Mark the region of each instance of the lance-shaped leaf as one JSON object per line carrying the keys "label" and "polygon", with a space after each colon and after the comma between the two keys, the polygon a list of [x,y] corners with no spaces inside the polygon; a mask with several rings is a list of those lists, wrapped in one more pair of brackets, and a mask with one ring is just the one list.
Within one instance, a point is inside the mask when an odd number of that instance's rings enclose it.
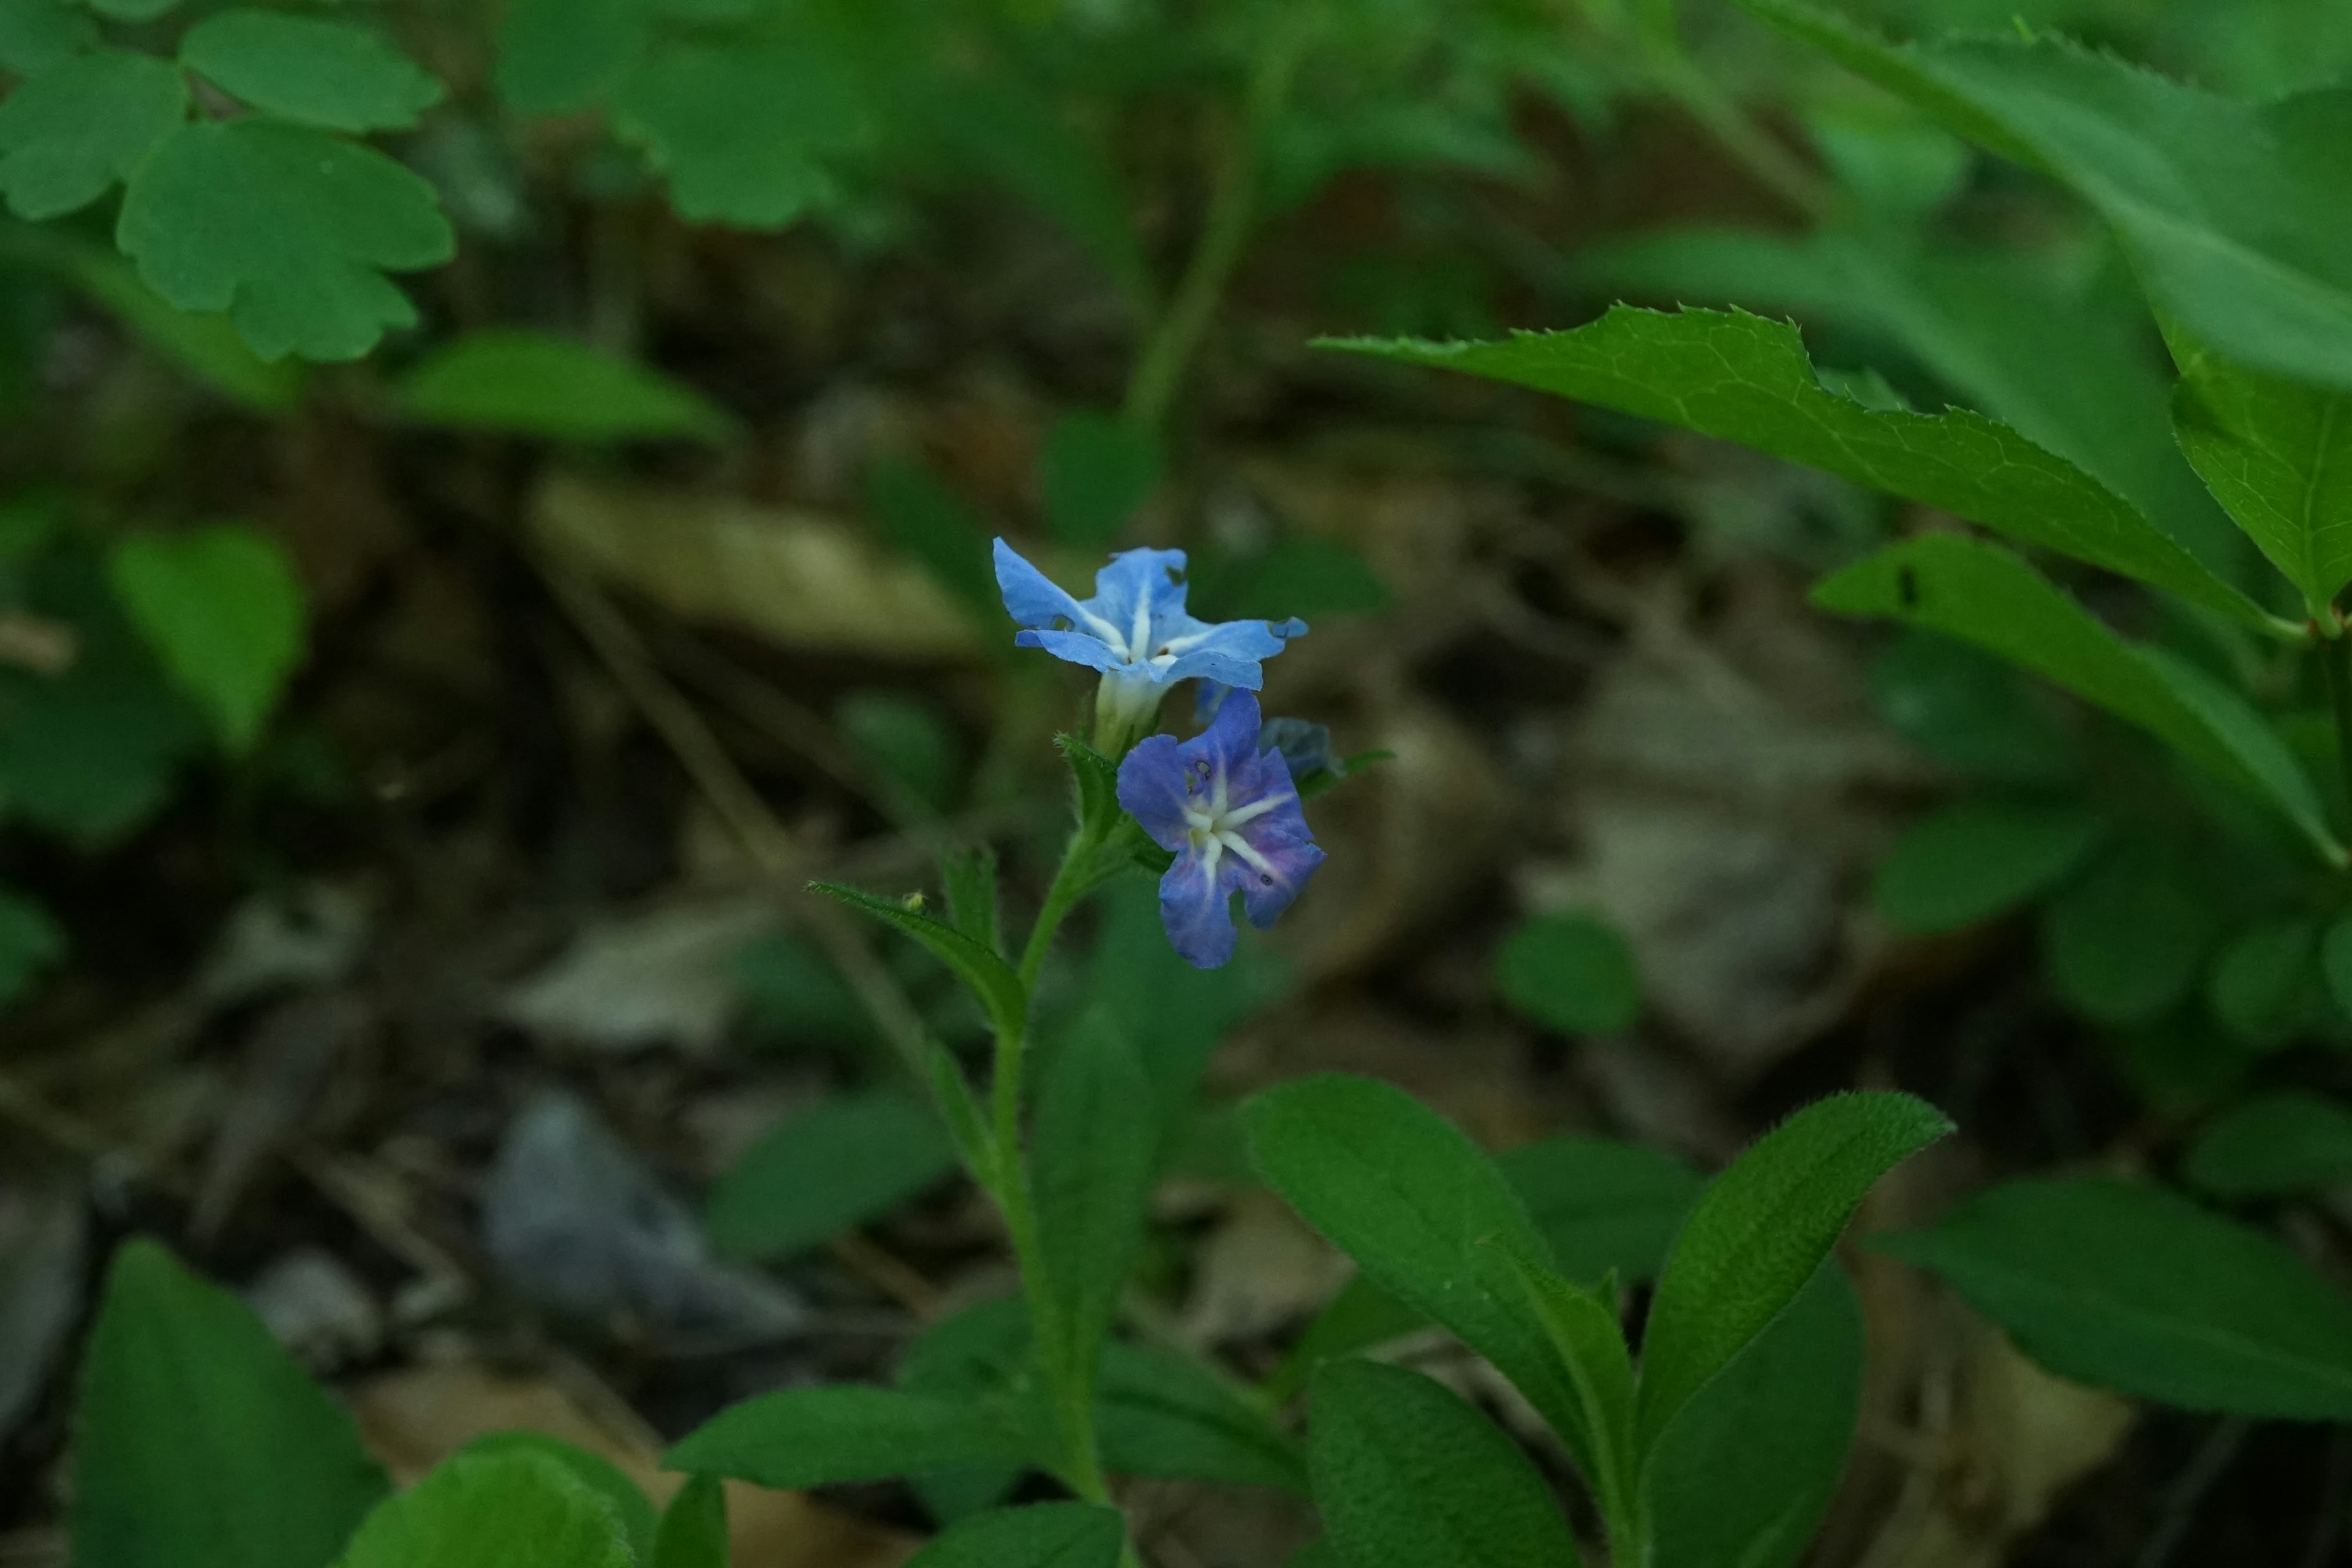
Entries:
{"label": "lance-shaped leaf", "polygon": [[1037,1226],[1049,1282],[1058,1307],[1060,1342],[1051,1351],[1074,1376],[1090,1376],[1141,1241],[1159,1152],[1159,1126],[1150,1085],[1126,1034],[1108,1014],[1097,1010],[1061,1044],[1040,1085],[1032,1153]]}
{"label": "lance-shaped leaf", "polygon": [[2129,244],[2158,310],[2236,362],[2270,373],[2352,390],[2352,163],[2342,153],[2352,133],[2352,91],[2332,88],[2252,104],[2222,98],[2058,39],[1987,38],[1897,47],[1796,0],[1740,0],[1746,8],[1788,34],[1806,40],[1992,152],[2055,175],[2099,210]]}
{"label": "lance-shaped leaf", "polygon": [[1822,583],[1814,589],[1814,604],[1839,613],[1895,619],[1940,631],[1985,648],[2150,731],[2190,759],[2273,807],[2303,832],[2331,863],[2342,864],[2345,851],[2331,834],[2314,786],[2284,741],[2243,700],[2201,671],[2158,648],[2124,640],[2016,554],[1989,542],[1938,532],[1885,549]]}
{"label": "lance-shaped leaf", "polygon": [[2018,539],[2145,582],[2249,625],[2270,625],[2272,619],[2114,492],[2075,466],[1992,419],[1958,408],[1933,416],[1867,405],[1821,384],[1795,326],[1747,313],[1689,310],[1670,313],[1618,306],[1596,322],[1568,331],[1518,334],[1500,342],[1459,344],[1360,340],[1333,345],[1388,359],[1462,371],[1610,407],[1736,442],[1969,519]]}
{"label": "lance-shaped leaf", "polygon": [[936,1399],[877,1387],[837,1385],[785,1390],[731,1405],[673,1447],[663,1458],[667,1468],[747,1480],[764,1487],[789,1489],[890,1479],[964,1466],[1032,1462],[1036,1457],[1031,1436],[1006,1413],[981,1403]]}
{"label": "lance-shaped leaf", "polygon": [[993,950],[954,927],[922,914],[906,905],[839,884],[814,881],[810,887],[913,937],[950,968],[981,1005],[992,1027],[1001,1035],[1017,1035],[1026,1026],[1027,1001],[1020,979]]}
{"label": "lance-shaped leaf", "polygon": [[1834,1096],[1804,1108],[1763,1137],[1711,1184],[1682,1229],[1661,1277],[1644,1335],[1637,1422],[1643,1452],[1654,1454],[1660,1436],[1682,1408],[1780,1314],[1813,1275],[1870,1187],[1893,1166],[1950,1132],[1953,1124],[1933,1107],[1906,1094],[1874,1091]]}
{"label": "lance-shaped leaf", "polygon": [[1076,1502],[1059,1502],[991,1510],[962,1521],[940,1534],[908,1560],[908,1568],[1116,1568],[1126,1540],[1120,1513],[1110,1508]]}
{"label": "lance-shaped leaf", "polygon": [[2313,617],[2323,617],[2335,595],[2352,577],[2352,389],[2326,388],[2246,371],[2229,363],[2177,331],[2170,337],[2183,375],[2174,396],[2174,429],[2180,447],[2236,522],[2300,591]]}
{"label": "lance-shaped leaf", "polygon": [[411,1568],[429,1562],[438,1568],[632,1568],[636,1557],[611,1504],[557,1460],[542,1453],[513,1450],[457,1457],[438,1467],[415,1488],[374,1508],[353,1537],[337,1568]]}

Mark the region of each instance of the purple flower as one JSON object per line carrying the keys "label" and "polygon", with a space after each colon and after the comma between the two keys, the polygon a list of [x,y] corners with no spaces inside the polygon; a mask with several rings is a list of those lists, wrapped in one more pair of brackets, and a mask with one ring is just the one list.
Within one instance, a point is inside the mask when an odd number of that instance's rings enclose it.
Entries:
{"label": "purple flower", "polygon": [[1255,691],[1263,684],[1262,661],[1280,652],[1287,639],[1307,631],[1302,620],[1208,623],[1196,619],[1186,610],[1185,554],[1181,551],[1132,550],[1117,554],[1097,575],[1095,597],[1081,602],[1047,578],[1000,538],[993,542],[996,574],[1006,610],[1023,629],[1015,646],[1034,647],[1104,673],[1097,700],[1097,748],[1115,757],[1150,723],[1166,691],[1183,679],[1201,678]]}
{"label": "purple flower", "polygon": [[1118,801],[1157,844],[1178,857],[1160,883],[1162,921],[1175,951],[1199,968],[1216,968],[1231,959],[1238,937],[1229,903],[1238,890],[1251,923],[1265,929],[1291,904],[1325,856],[1312,840],[1288,767],[1280,753],[1260,749],[1260,704],[1249,691],[1236,691],[1223,701],[1211,728],[1189,742],[1155,734],[1137,744],[1118,770]]}

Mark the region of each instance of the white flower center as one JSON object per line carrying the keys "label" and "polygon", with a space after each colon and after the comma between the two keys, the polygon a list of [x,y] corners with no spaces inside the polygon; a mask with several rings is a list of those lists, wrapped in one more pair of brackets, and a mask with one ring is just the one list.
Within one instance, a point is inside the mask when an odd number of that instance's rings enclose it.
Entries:
{"label": "white flower center", "polygon": [[1237,806],[1231,805],[1229,778],[1221,765],[1214,770],[1206,796],[1190,799],[1183,809],[1190,846],[1202,861],[1204,871],[1213,879],[1224,854],[1230,852],[1257,874],[1262,884],[1272,886],[1278,877],[1273,863],[1248,843],[1239,831],[1244,825],[1277,808],[1284,797],[1271,796]]}

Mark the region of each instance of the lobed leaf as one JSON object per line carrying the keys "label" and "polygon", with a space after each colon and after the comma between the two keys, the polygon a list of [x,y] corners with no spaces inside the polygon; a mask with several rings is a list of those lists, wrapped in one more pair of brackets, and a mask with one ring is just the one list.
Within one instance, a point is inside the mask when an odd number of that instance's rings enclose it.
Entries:
{"label": "lobed leaf", "polygon": [[436,266],[454,253],[454,237],[428,183],[380,153],[310,128],[254,118],[182,126],[163,142],[132,174],[118,226],[118,243],[155,291],[183,310],[230,313],[244,339],[265,359],[354,360],[369,352],[387,330],[414,325],[415,310],[384,273]]}
{"label": "lobed leaf", "polygon": [[372,32],[342,23],[240,6],[214,14],[190,29],[180,42],[180,61],[250,107],[284,119],[331,130],[363,132],[410,128],[445,96],[439,81]]}
{"label": "lobed leaf", "polygon": [[472,333],[439,347],[402,377],[394,395],[403,416],[420,424],[508,433],[589,445],[649,439],[689,439],[720,445],[735,431],[734,420],[697,392],[650,368],[555,334],[520,328],[496,328]]}
{"label": "lobed leaf", "polygon": [[1308,1447],[1316,1500],[1339,1560],[1349,1568],[1570,1568],[1581,1560],[1550,1488],[1519,1447],[1454,1393],[1421,1373],[1370,1362],[1334,1362],[1318,1373],[1310,1396]]}
{"label": "lobed leaf", "polygon": [[1936,532],[1893,545],[1819,584],[1813,603],[1837,613],[1888,618],[1937,630],[1981,647],[2141,727],[2287,818],[2331,864],[2344,864],[2345,851],[2334,837],[2311,781],[2283,740],[2243,699],[2163,649],[2124,640],[2015,554],[1990,543]]}
{"label": "lobed leaf", "polygon": [[1796,0],[1740,0],[1744,7],[1782,31],[1811,44],[1989,150],[2056,176],[2095,207],[2124,237],[2158,310],[2238,363],[2269,374],[2352,390],[2352,174],[2340,152],[2352,128],[2352,91],[2331,88],[2252,104],[2222,98],[2056,38],[1991,38],[1897,47]]}
{"label": "lobed leaf", "polygon": [[762,228],[782,227],[833,198],[835,187],[825,159],[864,134],[863,114],[853,82],[830,58],[804,48],[681,47],[657,55],[627,80],[613,100],[614,128],[668,179],[678,216],[691,222]]}
{"label": "lobed leaf", "polygon": [[1604,405],[1736,442],[1969,519],[2003,533],[2159,587],[2246,625],[2269,626],[2265,613],[2105,485],[2003,425],[1966,409],[1928,416],[1865,405],[1822,384],[1795,327],[1740,311],[1654,312],[1620,305],[1591,325],[1567,331],[1520,334],[1503,342],[1460,344],[1358,340],[1331,345],[1387,359],[1461,371]]}
{"label": "lobed leaf", "polygon": [[73,213],[102,197],[118,181],[127,180],[155,148],[184,124],[189,103],[186,82],[173,66],[143,54],[99,47],[25,81],[0,106],[0,193],[16,216],[38,221]]}
{"label": "lobed leaf", "polygon": [[1754,1144],[1710,1184],[1681,1229],[1661,1276],[1644,1333],[1638,1426],[1643,1454],[1654,1453],[1660,1436],[1683,1407],[1780,1315],[1815,1273],[1869,1188],[1895,1165],[1952,1131],[1952,1123],[1932,1106],[1907,1095],[1885,1090],[1836,1095],[1801,1109]]}
{"label": "lobed leaf", "polygon": [[2352,1299],[2270,1237],[2159,1189],[2110,1179],[2010,1181],[1978,1196],[1930,1229],[1875,1239],[1881,1250],[1939,1275],[2042,1364],[2062,1376],[2181,1408],[2278,1419],[2352,1420]]}
{"label": "lobed leaf", "polygon": [[82,1365],[68,1528],[73,1562],[86,1568],[315,1568],[332,1562],[388,1486],[343,1407],[281,1349],[257,1316],[236,1296],[194,1276],[152,1241],[133,1238],[116,1253]]}

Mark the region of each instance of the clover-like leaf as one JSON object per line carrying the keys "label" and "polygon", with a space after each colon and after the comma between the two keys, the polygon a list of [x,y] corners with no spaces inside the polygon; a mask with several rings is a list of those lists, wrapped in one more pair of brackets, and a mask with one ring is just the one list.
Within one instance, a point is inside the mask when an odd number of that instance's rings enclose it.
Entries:
{"label": "clover-like leaf", "polygon": [[439,82],[376,35],[341,22],[238,7],[212,16],[191,29],[181,42],[181,61],[236,98],[271,115],[330,129],[358,132],[407,128],[445,95]]}
{"label": "clover-like leaf", "polygon": [[509,9],[498,35],[496,85],[508,106],[522,113],[552,115],[578,112],[601,104],[626,78],[638,62],[651,36],[652,8],[646,0],[520,0]]}
{"label": "clover-like leaf", "polygon": [[145,55],[109,47],[83,54],[20,85],[0,108],[0,192],[16,216],[34,221],[56,217],[89,205],[131,173],[184,121],[189,100],[184,79],[172,65]]}
{"label": "clover-like leaf", "polygon": [[310,128],[258,119],[183,126],[156,149],[131,178],[118,228],[118,243],[155,290],[184,310],[229,312],[247,342],[267,360],[295,353],[315,360],[352,360],[368,353],[386,330],[415,324],[415,308],[383,274],[439,265],[454,253],[454,235],[428,183],[380,153]]}
{"label": "clover-like leaf", "polygon": [[690,222],[714,222],[759,228],[783,226],[834,196],[835,185],[824,155],[856,140],[861,127],[860,108],[852,84],[834,61],[820,54],[795,49],[689,47],[667,50],[634,76],[614,102],[615,129],[624,139],[638,146],[670,182],[677,212]]}
{"label": "clover-like leaf", "polygon": [[60,0],[11,0],[0,5],[0,68],[28,76],[49,70],[99,42],[100,32],[89,16]]}

